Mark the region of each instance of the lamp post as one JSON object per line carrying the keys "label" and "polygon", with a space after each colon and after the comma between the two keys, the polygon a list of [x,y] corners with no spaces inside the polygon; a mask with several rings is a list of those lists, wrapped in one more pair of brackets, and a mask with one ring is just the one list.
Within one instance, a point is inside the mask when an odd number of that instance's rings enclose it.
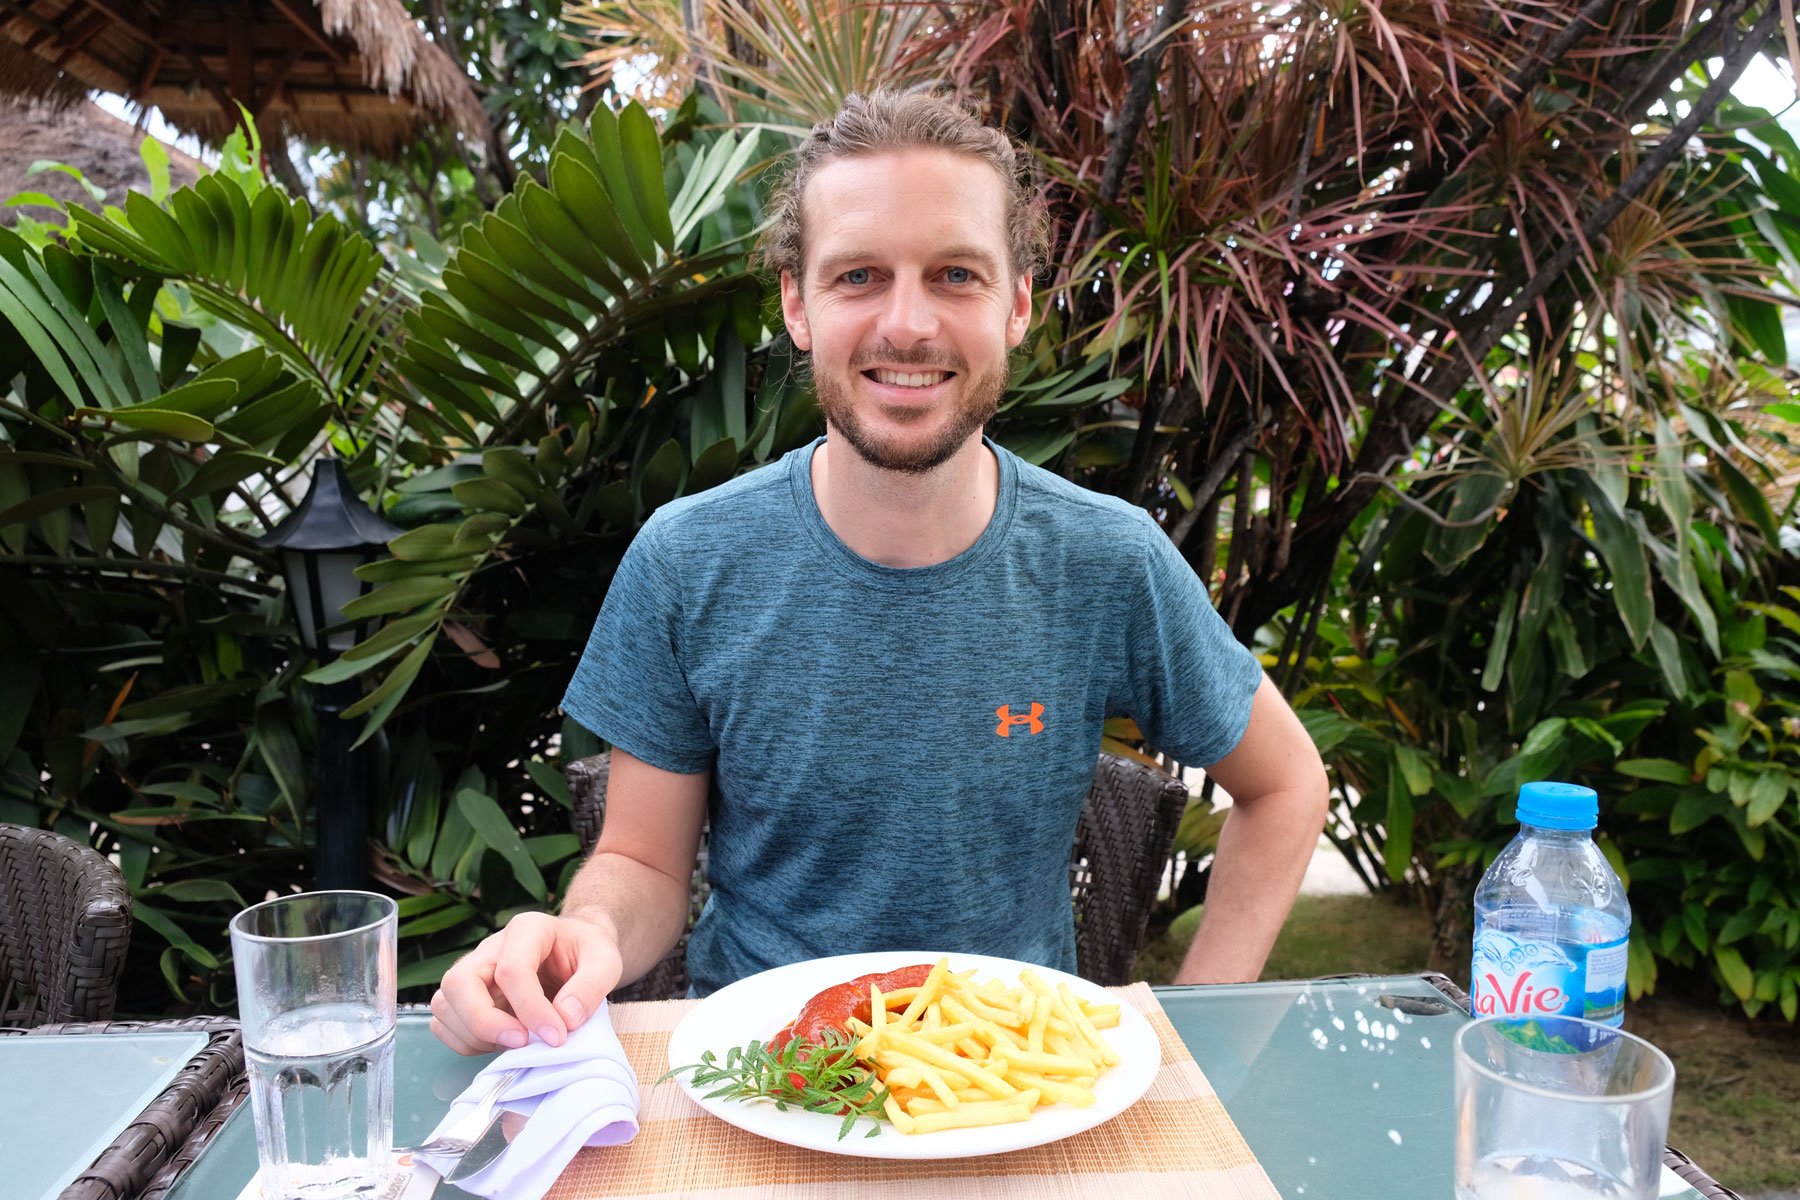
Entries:
{"label": "lamp post", "polygon": [[[323,665],[373,631],[373,618],[359,626],[345,621],[341,607],[364,593],[368,586],[353,573],[356,567],[375,558],[386,542],[404,532],[372,511],[356,495],[338,458],[319,458],[307,494],[298,507],[256,543],[277,551],[302,643]],[[316,868],[317,886],[324,889],[359,889],[366,886],[367,766],[363,756],[352,750],[353,731],[341,716],[359,698],[360,684],[354,679],[316,687],[314,708],[318,747],[314,803],[317,831]]]}

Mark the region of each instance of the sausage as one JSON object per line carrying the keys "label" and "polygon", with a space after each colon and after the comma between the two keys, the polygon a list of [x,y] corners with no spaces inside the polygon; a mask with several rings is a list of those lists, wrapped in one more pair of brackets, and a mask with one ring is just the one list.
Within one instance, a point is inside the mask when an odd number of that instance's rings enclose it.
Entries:
{"label": "sausage", "polygon": [[933,968],[931,964],[916,964],[885,973],[871,973],[828,988],[814,995],[803,1007],[798,1016],[771,1039],[770,1046],[779,1049],[795,1038],[815,1042],[821,1041],[827,1028],[847,1029],[849,1020],[854,1018],[868,1024],[871,1020],[870,985],[878,986],[884,994],[906,988],[922,986]]}

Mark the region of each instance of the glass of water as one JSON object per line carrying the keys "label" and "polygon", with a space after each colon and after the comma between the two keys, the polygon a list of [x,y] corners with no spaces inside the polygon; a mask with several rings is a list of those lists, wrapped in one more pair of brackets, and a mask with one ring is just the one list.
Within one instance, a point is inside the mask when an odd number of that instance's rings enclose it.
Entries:
{"label": "glass of water", "polygon": [[322,1200],[368,1194],[384,1184],[392,1134],[393,1058],[396,1021],[396,958],[397,904],[390,897],[359,891],[325,891],[282,896],[248,908],[231,919],[230,933],[265,1200]]}
{"label": "glass of water", "polygon": [[1658,1195],[1675,1073],[1671,1060],[1653,1045],[1620,1029],[1572,1017],[1491,1017],[1470,1022],[1455,1035],[1455,1179],[1457,1200],[1654,1200]]}

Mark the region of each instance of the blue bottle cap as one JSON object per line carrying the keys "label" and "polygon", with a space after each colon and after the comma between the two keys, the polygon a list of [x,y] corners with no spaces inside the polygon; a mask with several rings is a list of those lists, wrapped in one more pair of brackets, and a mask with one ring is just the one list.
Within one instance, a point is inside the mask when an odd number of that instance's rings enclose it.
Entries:
{"label": "blue bottle cap", "polygon": [[1517,818],[1523,824],[1562,830],[1591,830],[1596,826],[1598,813],[1597,794],[1593,789],[1579,785],[1548,781],[1525,783],[1520,789],[1517,804]]}

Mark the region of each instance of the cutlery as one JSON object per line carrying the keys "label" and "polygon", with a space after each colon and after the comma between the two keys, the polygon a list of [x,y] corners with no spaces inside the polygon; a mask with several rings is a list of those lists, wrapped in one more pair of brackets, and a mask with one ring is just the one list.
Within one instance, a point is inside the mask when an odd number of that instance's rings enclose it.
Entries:
{"label": "cutlery", "polygon": [[460,1159],[445,1178],[446,1182],[454,1184],[470,1177],[492,1163],[510,1144],[504,1130],[502,1122],[497,1116],[488,1128]]}
{"label": "cutlery", "polygon": [[449,1159],[455,1164],[492,1129],[498,1129],[499,1117],[496,1110],[501,1094],[521,1073],[524,1068],[514,1068],[498,1074],[472,1110],[441,1135],[407,1151],[417,1158]]}

